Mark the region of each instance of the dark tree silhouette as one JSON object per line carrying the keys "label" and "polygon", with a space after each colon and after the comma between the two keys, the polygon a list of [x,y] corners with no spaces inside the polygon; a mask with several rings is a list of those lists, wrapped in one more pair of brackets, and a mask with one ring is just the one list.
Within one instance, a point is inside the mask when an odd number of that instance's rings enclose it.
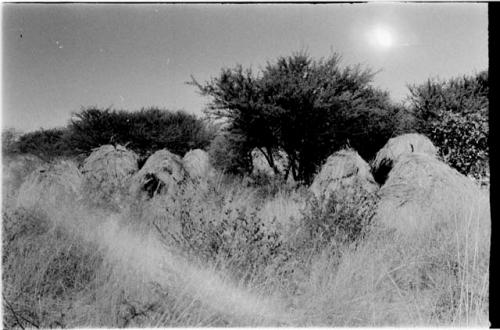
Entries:
{"label": "dark tree silhouette", "polygon": [[[277,173],[285,177],[290,174],[297,180],[310,182],[319,165],[332,153],[347,144],[355,148],[364,158],[371,158],[375,153],[387,140],[395,130],[396,107],[390,103],[388,94],[372,87],[370,83],[374,73],[370,70],[356,66],[340,68],[340,55],[334,54],[326,59],[314,60],[306,53],[295,53],[290,56],[280,57],[274,62],[270,62],[255,75],[250,68],[244,70],[240,64],[233,69],[223,68],[218,76],[204,83],[200,83],[193,77],[189,83],[195,86],[202,95],[209,96],[211,100],[206,111],[215,118],[225,120],[227,131],[234,135],[239,135],[246,141],[245,146],[250,149],[257,148],[263,152],[270,166]],[[288,165],[284,173],[280,173],[275,163],[275,156],[279,149],[284,151],[288,158]]]}

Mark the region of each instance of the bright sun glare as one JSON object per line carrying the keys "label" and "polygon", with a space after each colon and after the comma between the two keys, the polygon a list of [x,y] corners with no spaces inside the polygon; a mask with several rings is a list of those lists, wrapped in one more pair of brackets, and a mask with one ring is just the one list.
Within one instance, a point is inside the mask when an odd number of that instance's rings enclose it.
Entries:
{"label": "bright sun glare", "polygon": [[370,33],[369,38],[372,45],[380,49],[387,49],[392,47],[394,43],[394,37],[392,32],[386,27],[380,26],[376,26],[378,27],[373,28]]}

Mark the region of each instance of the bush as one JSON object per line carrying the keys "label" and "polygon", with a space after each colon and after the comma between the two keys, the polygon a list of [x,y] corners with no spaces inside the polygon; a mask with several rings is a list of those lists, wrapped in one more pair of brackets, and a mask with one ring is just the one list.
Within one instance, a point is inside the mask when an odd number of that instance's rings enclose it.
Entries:
{"label": "bush", "polygon": [[245,147],[245,140],[239,136],[230,134],[220,134],[210,144],[208,153],[213,166],[222,172],[234,174],[250,173],[252,161],[249,147]]}
{"label": "bush", "polygon": [[319,197],[311,196],[303,215],[303,220],[306,231],[311,241],[317,242],[318,246],[323,246],[334,241],[344,244],[356,241],[363,237],[365,230],[373,217],[376,209],[376,194],[368,191],[360,185],[348,189],[340,189],[333,191],[325,202],[324,197]]}
{"label": "bush", "polygon": [[443,158],[452,166],[463,174],[478,177],[484,176],[489,172],[488,163],[489,158],[488,141],[488,108],[489,104],[488,97],[488,72],[484,71],[472,76],[467,76],[456,78],[452,78],[446,81],[434,80],[429,79],[426,83],[416,86],[409,86],[410,94],[409,98],[411,110],[415,118],[416,127],[418,131],[428,136],[439,149]]}
{"label": "bush", "polygon": [[71,156],[74,152],[68,144],[68,137],[69,131],[65,128],[55,128],[53,129],[42,129],[22,135],[16,143],[16,150],[24,154],[33,154],[46,161],[49,161],[59,157]]}
{"label": "bush", "polygon": [[237,274],[250,274],[249,270],[263,265],[267,265],[271,260],[279,254],[281,245],[280,236],[277,232],[271,233],[267,232],[262,221],[257,216],[256,211],[246,214],[246,210],[236,210],[236,215],[234,218],[231,211],[225,212],[222,219],[204,219],[194,217],[186,211],[182,213],[182,235],[185,240],[189,242],[191,247],[195,249],[196,254],[210,258],[214,262],[221,259],[230,260],[232,264],[233,271]]}
{"label": "bush", "polygon": [[214,135],[213,129],[204,122],[194,116],[181,111],[174,112],[155,108],[145,109],[135,112],[118,111],[109,109],[102,110],[95,108],[88,108],[74,115],[69,126],[70,132],[70,145],[79,152],[89,154],[91,150],[105,144],[121,144],[137,153],[142,157],[147,157],[156,151],[165,148],[174,153],[182,156],[191,149],[206,149]]}
{"label": "bush", "polygon": [[437,117],[438,119],[430,124],[431,132],[430,136],[436,145],[440,146],[440,153],[444,160],[451,166],[460,172],[465,175],[471,175],[477,179],[484,177],[489,175],[489,159],[488,136],[488,118],[478,113],[467,114],[463,115],[451,112],[441,112]]}
{"label": "bush", "polygon": [[11,127],[10,129],[8,129],[2,130],[2,154],[5,155],[10,155],[15,154],[19,152],[17,142],[21,134]]}

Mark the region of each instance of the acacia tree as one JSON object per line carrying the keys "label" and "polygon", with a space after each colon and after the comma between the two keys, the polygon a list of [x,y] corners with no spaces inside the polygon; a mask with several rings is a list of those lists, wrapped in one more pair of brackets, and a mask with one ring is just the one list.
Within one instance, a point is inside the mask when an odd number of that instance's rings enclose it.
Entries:
{"label": "acacia tree", "polygon": [[213,134],[203,121],[193,115],[180,111],[172,111],[155,108],[143,109],[139,111],[131,112],[120,110],[105,109],[103,110],[91,107],[74,114],[68,127],[70,131],[69,142],[76,152],[88,154],[92,149],[105,144],[120,144],[124,145],[145,157],[160,149],[166,148],[177,154],[182,155],[191,149],[200,148],[206,148],[209,144]]}
{"label": "acacia tree", "polygon": [[[255,75],[250,68],[245,70],[239,65],[232,69],[223,68],[218,76],[202,84],[193,77],[190,84],[196,86],[200,93],[212,99],[206,110],[208,114],[227,121],[227,131],[233,134],[242,136],[248,149],[259,148],[265,156],[270,166],[277,174],[281,174],[286,178],[290,174],[297,180],[310,182],[319,165],[332,153],[347,144],[355,148],[364,158],[371,158],[390,136],[394,130],[394,113],[398,110],[390,104],[388,94],[369,86],[374,74],[370,69],[363,69],[359,66],[340,68],[340,56],[336,53],[325,59],[314,60],[306,53],[295,53],[290,56],[280,57],[274,62],[270,62]],[[274,158],[278,150],[284,151],[288,159],[288,165],[284,173],[279,173]]]}

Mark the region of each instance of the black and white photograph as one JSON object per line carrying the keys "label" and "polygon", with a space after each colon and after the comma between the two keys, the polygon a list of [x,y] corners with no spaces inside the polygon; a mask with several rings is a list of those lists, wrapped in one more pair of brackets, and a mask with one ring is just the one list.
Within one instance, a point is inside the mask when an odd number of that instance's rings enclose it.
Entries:
{"label": "black and white photograph", "polygon": [[489,327],[491,218],[490,201],[488,3],[482,2],[309,2],[5,2],[1,3],[1,88],[2,326],[7,329],[46,328],[119,328],[408,327]]}

